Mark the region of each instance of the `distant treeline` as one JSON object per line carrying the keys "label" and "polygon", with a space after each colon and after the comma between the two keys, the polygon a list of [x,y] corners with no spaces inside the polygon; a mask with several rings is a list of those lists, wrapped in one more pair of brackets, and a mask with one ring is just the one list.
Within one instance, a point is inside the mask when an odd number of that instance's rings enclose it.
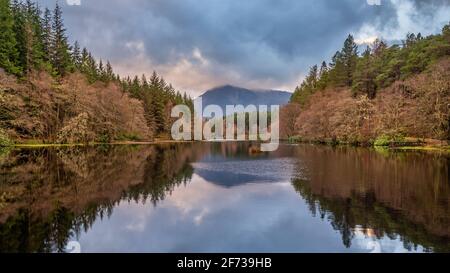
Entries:
{"label": "distant treeline", "polygon": [[53,11],[46,8],[42,11],[39,5],[30,0],[22,1],[0,0],[0,67],[6,72],[14,75],[23,80],[27,80],[34,71],[46,71],[56,79],[62,79],[72,73],[82,73],[91,84],[96,82],[115,83],[132,97],[141,100],[144,106],[146,120],[149,127],[154,130],[155,135],[167,133],[170,122],[168,112],[170,105],[181,104],[192,105],[192,99],[188,96],[177,91],[161,77],[154,72],[148,82],[146,76],[130,78],[131,77],[122,78],[115,73],[110,62],[97,61],[86,48],[81,48],[78,42],[70,46],[64,25],[61,6],[57,2]]}
{"label": "distant treeline", "polygon": [[290,102],[305,104],[308,100],[310,96],[319,90],[323,90],[327,88],[351,88],[354,96],[365,94],[371,99],[374,99],[380,89],[388,87],[396,81],[405,79],[412,75],[418,74],[424,71],[433,63],[442,57],[450,54],[450,25],[446,25],[443,29],[441,34],[424,37],[419,33],[417,34],[409,33],[401,45],[396,45],[388,46],[385,41],[378,39],[361,54],[358,51],[358,45],[356,44],[353,36],[349,35],[345,41],[342,49],[334,54],[330,63],[323,61],[320,67],[316,65],[312,67],[304,81],[296,88]]}

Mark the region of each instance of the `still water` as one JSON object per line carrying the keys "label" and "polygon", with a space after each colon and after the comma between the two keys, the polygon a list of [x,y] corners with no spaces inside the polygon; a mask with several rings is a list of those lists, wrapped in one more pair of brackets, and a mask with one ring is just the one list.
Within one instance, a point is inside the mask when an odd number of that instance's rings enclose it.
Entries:
{"label": "still water", "polygon": [[450,156],[433,153],[397,152],[359,148],[300,145],[282,145],[278,151],[270,153],[255,153],[254,143],[189,143],[145,146],[104,146],[83,148],[20,149],[4,152],[0,157],[0,252],[64,252],[68,245],[78,242],[82,252],[444,252],[450,252],[449,207],[450,190],[449,173]]}

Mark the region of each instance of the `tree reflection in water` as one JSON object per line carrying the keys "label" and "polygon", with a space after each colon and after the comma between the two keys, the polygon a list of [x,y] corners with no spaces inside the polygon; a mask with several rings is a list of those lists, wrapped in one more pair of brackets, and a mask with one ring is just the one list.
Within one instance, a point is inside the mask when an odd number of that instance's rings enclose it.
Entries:
{"label": "tree reflection in water", "polygon": [[185,145],[139,146],[107,146],[96,148],[75,148],[20,150],[9,153],[1,166],[1,200],[0,221],[0,252],[64,252],[69,239],[78,236],[83,230],[87,231],[98,218],[102,219],[111,215],[115,206],[122,200],[141,202],[151,201],[155,205],[180,184],[188,183],[193,173],[193,169],[188,163],[203,151],[193,143]]}
{"label": "tree reflection in water", "polygon": [[[112,146],[11,150],[0,156],[0,252],[63,252],[68,241],[91,229],[96,221],[111,217],[114,208],[124,201],[142,203],[148,202],[156,206],[178,188],[189,183],[194,173],[195,162],[217,166],[227,162],[239,169],[256,165],[260,168],[287,158],[296,162],[298,175],[291,179],[293,187],[307,203],[313,216],[322,218],[341,234],[344,245],[350,248],[358,234],[373,238],[400,238],[405,248],[411,250],[420,245],[428,251],[450,252],[449,212],[449,157],[434,154],[377,152],[369,149],[302,145],[298,146],[282,145],[276,153],[252,153],[254,144],[244,143],[215,144],[207,143],[187,143],[144,146]],[[218,187],[239,187],[241,182],[252,181],[268,171],[262,170],[249,180],[238,171],[234,183],[213,180],[217,178],[217,170],[204,169],[200,174],[208,174],[211,183]],[[280,169],[278,177],[292,176],[284,169]],[[268,174],[277,174],[272,168]]]}
{"label": "tree reflection in water", "polygon": [[318,216],[330,222],[334,229],[341,233],[343,244],[349,248],[356,233],[363,231],[365,236],[380,239],[385,236],[394,239],[399,237],[407,250],[413,250],[419,245],[424,247],[425,251],[450,252],[449,207],[450,186],[449,181],[449,157],[435,154],[394,152],[381,151],[375,152],[368,149],[352,148],[310,147],[299,147],[296,151],[296,156],[305,159],[300,167],[307,170],[307,179],[292,179],[292,185],[307,203],[313,216]]}

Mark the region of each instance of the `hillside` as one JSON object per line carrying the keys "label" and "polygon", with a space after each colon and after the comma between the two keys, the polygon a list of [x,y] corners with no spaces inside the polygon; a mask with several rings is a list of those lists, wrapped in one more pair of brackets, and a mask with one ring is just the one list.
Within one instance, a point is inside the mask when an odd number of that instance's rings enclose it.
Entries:
{"label": "hillside", "polygon": [[76,143],[97,142],[107,143],[119,140],[150,140],[157,137],[168,138],[171,123],[170,110],[172,105],[181,104],[192,105],[192,100],[185,94],[180,93],[154,71],[147,81],[146,75],[122,78],[114,72],[111,62],[96,59],[87,48],[82,48],[78,42],[71,45],[64,26],[62,10],[58,2],[53,11],[46,8],[42,11],[40,6],[32,1],[0,1],[0,27],[2,31],[0,37],[0,147],[9,146],[16,142]]}
{"label": "hillside", "polygon": [[288,92],[275,90],[252,90],[228,85],[209,90],[204,93],[201,97],[203,101],[203,105],[212,105],[212,104],[221,106],[225,110],[227,105],[242,105],[246,106],[251,104],[256,105],[284,105],[288,103],[292,94]]}
{"label": "hillside", "polygon": [[281,135],[285,138],[294,138],[309,141],[341,142],[358,144],[367,143],[382,145],[401,144],[407,142],[420,142],[426,139],[438,140],[444,143],[450,141],[450,24],[443,28],[442,34],[425,37],[409,33],[402,46],[394,45],[389,47],[385,42],[379,40],[360,55],[351,35],[345,42],[343,49],[337,52],[329,65],[324,61],[320,70],[314,65],[308,76],[295,91],[288,106],[284,107],[281,114]]}
{"label": "hillside", "polygon": [[45,73],[33,74],[29,83],[18,83],[14,76],[8,76],[4,73],[0,73],[0,126],[9,136],[17,142],[37,141],[41,140],[53,143],[107,142],[116,140],[135,139],[150,140],[153,136],[154,130],[148,127],[145,119],[143,103],[124,94],[120,87],[113,83],[107,84],[103,83],[89,84],[84,76],[78,73],[65,77],[63,81],[58,82]]}

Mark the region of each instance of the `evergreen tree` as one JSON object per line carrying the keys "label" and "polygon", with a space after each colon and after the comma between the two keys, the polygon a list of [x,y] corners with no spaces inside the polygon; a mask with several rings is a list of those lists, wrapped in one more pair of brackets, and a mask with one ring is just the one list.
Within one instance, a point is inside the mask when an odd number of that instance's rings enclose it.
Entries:
{"label": "evergreen tree", "polygon": [[139,79],[137,75],[133,78],[133,80],[130,87],[130,92],[131,96],[137,99],[141,98],[141,87]]}
{"label": "evergreen tree", "polygon": [[345,41],[344,46],[341,52],[342,60],[344,67],[345,80],[345,84],[348,86],[352,86],[352,77],[356,67],[356,63],[358,58],[358,47],[354,41],[353,35],[349,35]]}
{"label": "evergreen tree", "polygon": [[324,61],[323,60],[319,73],[318,88],[322,90],[326,88],[328,84],[328,76],[329,72],[327,63]]}
{"label": "evergreen tree", "polygon": [[43,35],[43,31],[41,23],[41,13],[40,9],[37,4],[33,3],[31,0],[27,0],[24,7],[25,9],[25,23],[24,27],[26,44],[25,48],[26,52],[26,71],[29,72],[33,69],[41,70],[44,66],[44,59],[45,51],[44,53]]}
{"label": "evergreen tree", "polygon": [[16,49],[16,41],[14,33],[14,20],[9,0],[0,0],[0,58],[0,67],[4,69],[8,72],[14,74],[20,74],[20,68],[16,64],[18,53]]}
{"label": "evergreen tree", "polygon": [[345,86],[346,84],[346,78],[347,76],[345,72],[345,67],[343,57],[341,52],[336,52],[332,59],[332,61],[330,64],[329,79],[330,83],[334,86]]}
{"label": "evergreen tree", "polygon": [[94,58],[90,52],[88,53],[87,62],[87,75],[89,82],[93,83],[99,79],[99,72],[96,60]]}
{"label": "evergreen tree", "polygon": [[98,79],[104,82],[106,81],[106,74],[102,59],[100,59],[98,67]]}
{"label": "evergreen tree", "polygon": [[52,26],[53,30],[52,51],[53,54],[52,59],[52,63],[54,68],[57,75],[63,76],[67,74],[72,68],[70,54],[70,48],[68,44],[68,40],[66,35],[62,17],[62,10],[57,1],[53,15],[53,19]]}
{"label": "evergreen tree", "polygon": [[356,68],[356,70],[353,76],[353,89],[352,87],[353,95],[355,96],[360,93],[366,94],[370,100],[371,99],[375,98],[376,92],[377,87],[375,81],[375,69],[373,61],[373,57],[371,54],[371,50],[368,46],[363,54],[362,58],[359,59]]}
{"label": "evergreen tree", "polygon": [[149,87],[150,89],[150,93],[152,97],[152,101],[151,108],[149,109],[153,117],[154,117],[156,134],[157,133],[159,134],[164,132],[166,127],[164,97],[162,84],[165,83],[163,79],[160,79],[156,72],[154,71],[150,79]]}
{"label": "evergreen tree", "polygon": [[88,48],[83,48],[81,55],[81,58],[80,71],[85,74],[89,74],[89,53],[87,49]]}
{"label": "evergreen tree", "polygon": [[74,44],[72,52],[72,62],[77,70],[81,70],[82,62],[82,55],[80,49],[80,47],[78,42],[77,40]]}
{"label": "evergreen tree", "polygon": [[12,12],[14,20],[14,24],[13,29],[15,35],[17,54],[15,63],[17,67],[19,67],[21,72],[27,71],[26,62],[26,57],[27,53],[26,48],[27,43],[25,27],[26,23],[25,13],[24,11],[25,9],[22,3],[16,0],[14,0],[12,4]]}
{"label": "evergreen tree", "polygon": [[111,81],[116,80],[116,78],[114,74],[113,69],[109,61],[107,61],[106,68],[106,78],[108,82]]}
{"label": "evergreen tree", "polygon": [[44,56],[43,56],[45,61],[51,63],[52,51],[53,32],[52,27],[52,14],[51,12],[47,7],[44,12],[43,18],[42,21],[42,29],[43,31],[42,36],[43,46]]}

